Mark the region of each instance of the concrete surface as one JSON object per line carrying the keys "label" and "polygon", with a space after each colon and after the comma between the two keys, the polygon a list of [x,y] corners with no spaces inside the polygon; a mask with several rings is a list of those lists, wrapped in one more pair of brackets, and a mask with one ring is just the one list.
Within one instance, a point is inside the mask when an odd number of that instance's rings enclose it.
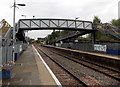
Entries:
{"label": "concrete surface", "polygon": [[15,68],[14,66],[13,73],[11,79],[4,79],[3,81],[3,85],[9,85],[7,86],[12,85],[46,85],[53,86],[53,85],[57,87],[55,82],[54,80],[48,71],[43,63],[40,59],[36,52],[33,48],[32,46],[27,46],[29,47],[25,50],[27,51],[24,51],[15,63]]}

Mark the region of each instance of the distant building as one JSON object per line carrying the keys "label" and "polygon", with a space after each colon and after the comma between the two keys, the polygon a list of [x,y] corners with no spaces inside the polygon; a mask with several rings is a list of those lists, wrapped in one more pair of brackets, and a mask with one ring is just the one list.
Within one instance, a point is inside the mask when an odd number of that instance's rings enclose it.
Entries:
{"label": "distant building", "polygon": [[120,0],[118,3],[118,17],[120,20]]}

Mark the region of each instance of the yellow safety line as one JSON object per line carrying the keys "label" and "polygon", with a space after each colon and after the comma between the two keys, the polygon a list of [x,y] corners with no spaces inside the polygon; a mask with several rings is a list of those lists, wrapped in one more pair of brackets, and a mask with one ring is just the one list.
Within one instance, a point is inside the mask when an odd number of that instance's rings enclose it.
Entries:
{"label": "yellow safety line", "polygon": [[7,32],[9,30],[1,30],[0,32]]}

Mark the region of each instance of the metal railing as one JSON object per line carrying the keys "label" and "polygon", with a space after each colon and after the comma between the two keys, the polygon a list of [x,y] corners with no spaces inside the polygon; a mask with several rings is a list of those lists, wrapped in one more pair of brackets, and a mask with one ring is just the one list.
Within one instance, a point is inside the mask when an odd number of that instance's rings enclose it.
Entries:
{"label": "metal railing", "polygon": [[65,19],[20,19],[18,23],[18,28],[22,30],[40,30],[45,29],[43,30],[48,29],[53,29],[51,30],[55,29],[68,30],[70,29],[71,30],[93,30],[92,22],[90,21],[75,20]]}
{"label": "metal railing", "polygon": [[113,26],[107,23],[108,24],[95,24],[96,27],[95,28],[101,32],[105,33],[106,34],[110,34],[118,38],[119,40],[120,38],[120,29]]}
{"label": "metal railing", "polygon": [[[1,56],[2,60],[2,64],[9,61],[13,61],[13,46],[11,45],[12,46],[6,45],[4,46],[3,46],[0,48],[2,52],[2,58]],[[16,60],[18,58],[22,52],[23,51],[27,48],[27,44],[26,44],[22,42],[17,42],[14,47],[15,49],[16,54],[15,55]]]}

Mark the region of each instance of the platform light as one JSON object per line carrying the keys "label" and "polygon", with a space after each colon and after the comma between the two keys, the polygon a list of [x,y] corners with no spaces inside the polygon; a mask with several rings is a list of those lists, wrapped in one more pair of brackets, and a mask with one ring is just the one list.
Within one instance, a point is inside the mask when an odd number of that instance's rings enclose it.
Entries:
{"label": "platform light", "polygon": [[33,20],[35,17],[36,16],[33,16]]}
{"label": "platform light", "polygon": [[75,20],[79,19],[79,17],[75,17]]}
{"label": "platform light", "polygon": [[15,5],[22,6],[27,6],[24,4],[17,4]]}
{"label": "platform light", "polygon": [[26,15],[21,15],[21,16],[25,17],[26,20]]}

